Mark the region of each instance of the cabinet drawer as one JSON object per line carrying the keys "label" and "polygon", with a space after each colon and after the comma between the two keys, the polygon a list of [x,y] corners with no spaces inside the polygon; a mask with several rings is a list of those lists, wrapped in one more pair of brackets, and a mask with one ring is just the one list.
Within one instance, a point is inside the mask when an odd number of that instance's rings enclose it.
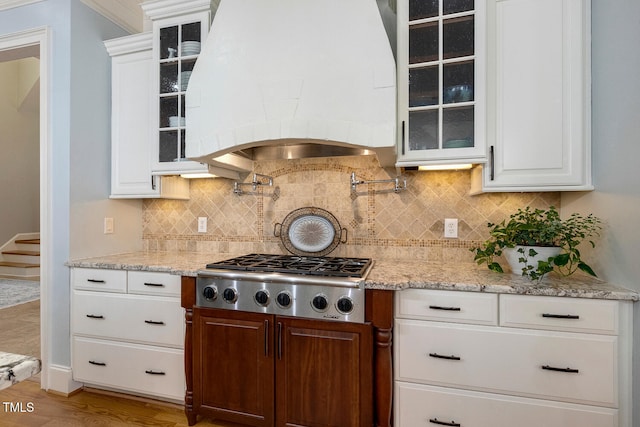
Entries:
{"label": "cabinet drawer", "polygon": [[617,301],[535,296],[509,295],[500,295],[500,322],[501,326],[580,332],[603,334],[618,334],[619,305]]}
{"label": "cabinet drawer", "polygon": [[73,340],[73,380],[104,386],[175,400],[183,400],[185,391],[185,381],[183,363],[183,351],[178,349],[157,348],[150,346],[112,342],[76,337]]}
{"label": "cabinet drawer", "polygon": [[407,318],[487,325],[497,325],[498,319],[498,295],[494,294],[418,289],[407,289],[399,292],[396,301],[396,316]]}
{"label": "cabinet drawer", "polygon": [[134,294],[161,295],[179,297],[181,293],[181,276],[166,273],[152,272],[128,271],[128,292]]}
{"label": "cabinet drawer", "polygon": [[74,268],[72,271],[72,283],[74,289],[95,290],[109,292],[117,292],[126,293],[127,289],[127,272],[123,270],[112,270],[85,268]]}
{"label": "cabinet drawer", "polygon": [[[396,379],[488,391],[507,392],[526,396],[616,407],[618,400],[617,336],[577,334],[573,333],[529,330],[514,330],[505,328],[429,323],[411,320],[397,319],[394,336],[396,351],[395,365]],[[569,367],[572,372],[562,372]]]}
{"label": "cabinet drawer", "polygon": [[437,387],[396,382],[395,389],[396,406],[395,415],[395,427],[438,426],[437,421],[468,427],[565,427],[569,426],[592,427],[611,427],[618,426],[618,411],[614,409],[508,396],[462,390],[454,390]]}
{"label": "cabinet drawer", "polygon": [[116,339],[173,346],[178,347],[183,346],[184,315],[178,299],[166,297],[110,294],[82,291],[73,291],[72,330],[74,334],[88,335],[95,337]]}

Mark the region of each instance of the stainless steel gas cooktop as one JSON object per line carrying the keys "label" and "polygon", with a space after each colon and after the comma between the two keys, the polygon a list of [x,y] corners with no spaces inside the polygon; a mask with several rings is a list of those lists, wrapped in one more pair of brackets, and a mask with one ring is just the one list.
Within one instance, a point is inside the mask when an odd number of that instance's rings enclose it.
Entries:
{"label": "stainless steel gas cooktop", "polygon": [[244,311],[331,320],[356,322],[360,323],[364,322],[365,280],[374,262],[367,258],[298,256],[294,255],[249,254],[210,264],[198,272],[196,301],[198,306],[203,307]]}

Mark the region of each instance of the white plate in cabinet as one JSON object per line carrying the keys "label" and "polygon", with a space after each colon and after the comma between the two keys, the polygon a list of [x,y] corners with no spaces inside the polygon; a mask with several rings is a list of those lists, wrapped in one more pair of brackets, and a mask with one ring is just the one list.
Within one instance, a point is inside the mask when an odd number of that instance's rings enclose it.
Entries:
{"label": "white plate in cabinet", "polygon": [[577,334],[573,333],[501,328],[396,319],[394,338],[396,350],[395,364],[396,380],[420,382],[429,384],[495,392],[504,392],[525,396],[579,403],[618,407],[618,338],[614,336]]}
{"label": "white plate in cabinet", "polygon": [[395,384],[395,396],[398,400],[399,404],[395,413],[395,427],[431,426],[490,427],[611,427],[618,426],[618,411],[614,409],[509,396],[462,390],[455,390],[438,387],[399,382]]}
{"label": "white plate in cabinet", "polygon": [[183,335],[184,315],[179,303],[175,298],[152,296],[144,296],[120,294],[102,294],[84,291],[73,291],[72,329],[73,333],[83,335],[121,340],[164,345],[179,347],[183,345]]}
{"label": "white plate in cabinet", "polygon": [[159,295],[179,297],[181,293],[181,276],[158,272],[128,271],[128,293],[135,294]]}
{"label": "white plate in cabinet", "polygon": [[405,318],[485,325],[497,325],[498,321],[498,294],[418,289],[408,289],[397,293],[396,304],[396,316]]}
{"label": "white plate in cabinet", "polygon": [[114,342],[78,337],[74,337],[73,342],[73,366],[74,380],[101,386],[113,387],[139,393],[177,400],[184,399],[185,381],[183,363],[183,351],[178,349],[161,348],[149,346]]}
{"label": "white plate in cabinet", "polygon": [[501,326],[528,328],[614,335],[619,332],[619,302],[613,301],[555,297],[508,295],[500,295],[500,322]]}
{"label": "white plate in cabinet", "polygon": [[92,290],[108,292],[120,292],[125,293],[127,289],[127,272],[123,270],[93,269],[94,268],[75,268],[71,269],[73,289],[79,289]]}

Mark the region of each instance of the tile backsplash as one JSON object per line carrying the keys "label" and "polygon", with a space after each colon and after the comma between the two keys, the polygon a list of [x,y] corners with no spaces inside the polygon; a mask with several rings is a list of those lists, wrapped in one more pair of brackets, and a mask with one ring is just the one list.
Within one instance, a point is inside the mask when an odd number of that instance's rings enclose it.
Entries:
{"label": "tile backsplash", "polygon": [[[145,249],[151,251],[170,250],[227,253],[234,255],[249,253],[287,253],[279,237],[274,237],[274,229],[290,212],[303,207],[318,207],[331,212],[346,231],[346,243],[341,243],[329,256],[362,256],[377,259],[422,259],[428,261],[473,261],[470,249],[488,236],[487,222],[501,221],[520,207],[529,206],[543,208],[553,205],[559,208],[560,194],[556,192],[528,193],[491,193],[469,196],[470,171],[440,171],[428,172],[406,171],[407,190],[395,193],[393,183],[360,184],[353,192],[350,183],[351,173],[355,172],[358,179],[366,181],[396,178],[396,169],[382,169],[375,156],[345,157],[263,161],[254,163],[254,172],[273,177],[273,186],[258,186],[254,192],[251,186],[243,186],[244,195],[233,194],[233,181],[225,179],[196,179],[190,181],[191,199],[184,200],[145,199],[143,211],[143,240]],[[458,239],[447,239],[443,237],[445,217],[459,219]],[[207,233],[197,233],[197,217],[208,217]],[[244,182],[251,182],[251,174]]]}

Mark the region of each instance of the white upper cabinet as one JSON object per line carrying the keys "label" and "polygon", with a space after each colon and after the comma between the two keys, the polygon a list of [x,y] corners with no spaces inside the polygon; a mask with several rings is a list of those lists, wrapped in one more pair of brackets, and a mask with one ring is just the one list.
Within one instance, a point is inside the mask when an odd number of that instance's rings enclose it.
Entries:
{"label": "white upper cabinet", "polygon": [[486,162],[485,137],[485,2],[469,0],[399,0],[397,4],[398,34],[397,71],[398,81],[398,166],[413,166],[430,164],[465,163],[481,163]]}
{"label": "white upper cabinet", "polygon": [[208,32],[211,18],[210,1],[196,0],[156,0],[142,3],[143,9],[152,22],[153,46],[153,59],[151,116],[152,148],[151,153],[152,169],[155,174],[172,174],[188,172],[208,172],[208,167],[201,163],[187,160],[185,153],[186,132],[185,95],[190,76]]}
{"label": "white upper cabinet", "polygon": [[153,70],[152,61],[152,33],[143,33],[106,41],[105,46],[111,58],[112,92],[111,139],[111,198],[158,198],[189,199],[189,183],[180,177],[162,177],[153,175],[150,150],[151,146],[151,104],[154,98],[152,94],[151,79]]}
{"label": "white upper cabinet", "polygon": [[488,0],[487,7],[488,48],[487,53],[487,148],[489,160],[485,166],[473,170],[472,193],[483,191],[560,191],[591,190],[590,109],[590,0]]}

